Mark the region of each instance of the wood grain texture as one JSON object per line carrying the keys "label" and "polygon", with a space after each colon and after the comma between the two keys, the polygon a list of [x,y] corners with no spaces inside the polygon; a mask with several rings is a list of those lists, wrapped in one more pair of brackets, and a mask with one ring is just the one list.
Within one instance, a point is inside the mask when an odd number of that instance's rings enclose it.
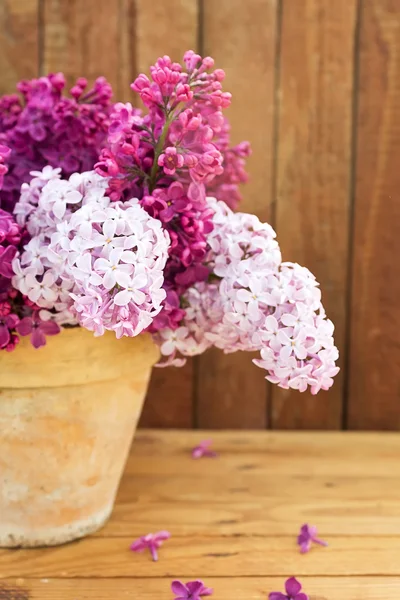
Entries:
{"label": "wood grain texture", "polygon": [[[120,46],[122,38],[120,29],[119,10],[120,0],[53,0],[43,0],[43,60],[42,69],[43,73],[63,71],[70,86],[78,76],[86,77],[91,82],[99,76],[104,76],[112,85],[115,93],[119,92],[121,87],[120,74]],[[125,26],[129,30],[129,22],[125,21]],[[129,86],[129,81],[124,83]]]}
{"label": "wood grain texture", "polygon": [[[264,600],[270,591],[283,589],[284,580],[294,572],[300,579],[311,600],[386,600],[400,593],[400,523],[398,501],[400,491],[398,458],[400,439],[397,434],[348,433],[238,432],[214,433],[214,446],[219,452],[218,459],[193,461],[189,450],[207,435],[203,432],[141,431],[135,440],[113,517],[108,526],[96,536],[58,548],[10,551],[0,550],[0,597],[21,600],[63,600],[68,598],[106,600],[128,597],[144,599],[169,598],[171,579],[190,580],[200,578],[215,589],[215,596],[222,600]],[[167,527],[173,536],[160,550],[160,561],[153,563],[148,553],[134,554],[129,550],[130,542],[141,534]],[[303,521],[318,524],[320,536],[328,541],[329,548],[314,547],[309,556],[300,555],[295,534]]]}
{"label": "wood grain texture", "polygon": [[[353,50],[357,0],[299,0],[294,2],[284,0],[282,6],[282,23],[280,45],[279,128],[278,126],[276,227],[284,259],[305,265],[314,273],[321,284],[324,305],[336,328],[335,340],[341,352],[343,369],[346,357],[345,334],[347,324],[346,301],[348,259],[348,239],[353,83]],[[339,374],[331,391],[317,396],[274,388],[272,398],[272,428],[334,429],[341,427],[343,388],[343,377]]]}
{"label": "wood grain texture", "polygon": [[[170,2],[150,2],[146,0],[135,0],[135,50],[138,72],[148,72],[149,67],[160,56],[167,54],[174,60],[181,62],[185,50],[197,48],[199,20],[199,9],[197,0],[174,0]],[[189,427],[193,425],[194,413],[193,409],[194,379],[193,361],[189,359],[184,368],[154,369],[147,397],[141,422],[141,426],[152,427]]]}
{"label": "wood grain texture", "polygon": [[0,0],[0,94],[14,93],[17,82],[22,78],[31,78],[38,76],[39,66],[39,7],[38,0]]}
{"label": "wood grain texture", "polygon": [[334,537],[328,549],[315,549],[311,560],[304,560],[296,545],[295,537],[260,536],[184,537],[173,535],[159,552],[160,560],[154,563],[148,553],[133,555],[129,548],[132,537],[106,538],[91,538],[55,549],[20,550],[16,551],[0,550],[0,574],[7,577],[37,577],[41,578],[82,577],[101,579],[105,577],[166,577],[173,573],[173,577],[192,580],[202,576],[228,577],[232,574],[249,577],[271,575],[284,577],[289,573],[294,573],[298,576],[311,575],[326,575],[328,568],[330,576],[368,576],[400,576],[400,537]]}
{"label": "wood grain texture", "polygon": [[[132,578],[102,579],[101,582],[89,579],[28,579],[17,577],[0,582],[0,599],[2,593],[5,600],[65,600],[69,599],[90,600],[121,600],[125,597],[129,600],[162,600],[172,598],[170,588],[172,577],[164,578]],[[400,578],[352,577],[306,577],[302,578],[303,589],[308,593],[310,600],[387,600],[391,598],[397,598],[400,592]],[[242,578],[238,577],[220,578],[207,577],[206,583],[214,589],[214,597],[220,600],[266,600],[270,591],[283,590],[283,577],[266,577]]]}
{"label": "wood grain texture", "polygon": [[[226,71],[225,88],[233,94],[233,102],[227,113],[231,122],[233,141],[250,140],[253,152],[248,162],[250,180],[243,190],[244,200],[240,207],[242,211],[255,213],[263,222],[271,219],[272,189],[271,181],[273,160],[275,71],[278,2],[274,0],[218,0],[203,0],[203,54],[212,55],[218,66]],[[267,423],[267,387],[262,371],[252,364],[250,355],[243,353],[224,355],[219,351],[213,349],[198,359],[197,396],[197,422],[200,428],[265,428]]]}
{"label": "wood grain texture", "polygon": [[348,407],[348,424],[351,429],[400,429],[399,399],[400,395],[400,316],[399,303],[400,287],[400,239],[399,235],[400,211],[399,193],[400,185],[400,173],[398,162],[400,147],[400,3],[396,0],[369,0],[362,4],[360,30],[359,84],[358,101],[356,185],[354,215],[350,360]]}

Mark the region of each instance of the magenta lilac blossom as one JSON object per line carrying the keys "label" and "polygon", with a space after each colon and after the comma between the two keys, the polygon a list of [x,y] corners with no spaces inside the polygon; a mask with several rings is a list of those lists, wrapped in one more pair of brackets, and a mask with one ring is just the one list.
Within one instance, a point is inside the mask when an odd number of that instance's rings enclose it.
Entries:
{"label": "magenta lilac blossom", "polygon": [[[0,97],[0,226],[0,349],[14,350],[20,336],[28,336],[36,349],[64,327],[84,327],[99,336],[110,330],[118,337],[151,333],[163,356],[158,366],[182,365],[188,358],[214,346],[226,353],[238,351],[260,352],[255,364],[266,371],[266,379],[285,389],[310,390],[313,394],[330,388],[337,371],[338,352],[333,339],[334,325],[325,315],[318,283],[310,271],[295,263],[283,262],[274,230],[254,215],[233,212],[240,198],[238,186],[247,180],[245,165],[250,149],[247,141],[231,146],[229,123],[223,112],[231,103],[231,95],[223,89],[224,71],[214,67],[214,59],[187,51],[182,66],[163,55],[150,69],[150,76],[140,73],[131,87],[145,105],[145,114],[128,103],[110,103],[111,87],[100,77],[89,91],[85,79],[79,78],[68,95],[64,95],[65,77],[59,73],[17,84],[20,95]],[[194,458],[214,455],[205,441],[192,451]]]}
{"label": "magenta lilac blossom", "polygon": [[141,552],[146,549],[150,551],[153,561],[158,561],[158,551],[159,547],[163,544],[163,542],[169,539],[172,535],[167,531],[161,531],[154,534],[150,533],[146,535],[141,537],[133,542],[130,547],[131,550],[137,552]]}
{"label": "magenta lilac blossom", "polygon": [[109,124],[110,100],[112,93],[111,87],[103,77],[98,78],[89,90],[85,78],[79,78],[68,95],[63,94],[66,82],[63,73],[55,73],[44,77],[20,82],[17,87],[19,94],[6,95],[0,98],[0,178],[3,169],[2,160],[4,146],[9,147],[10,153],[6,160],[8,164],[8,171],[0,197],[0,207],[11,212],[19,197],[21,184],[30,180],[31,170],[40,170],[47,164],[60,168],[65,176],[92,169],[105,139]]}
{"label": "magenta lilac blossom", "polygon": [[301,528],[297,540],[297,542],[300,547],[300,553],[307,553],[311,548],[312,543],[315,543],[325,547],[328,546],[327,542],[322,540],[317,537],[317,529],[315,526],[311,526],[305,523]]}
{"label": "magenta lilac blossom", "polygon": [[19,335],[24,336],[30,335],[31,342],[34,348],[40,348],[46,344],[46,336],[50,336],[58,334],[60,331],[60,326],[56,323],[54,321],[41,319],[37,310],[34,310],[31,315],[23,318],[16,326],[16,330]]}
{"label": "magenta lilac blossom", "polygon": [[205,441],[201,441],[199,445],[192,449],[192,458],[197,459],[203,457],[209,457],[213,458],[217,456],[216,452],[213,451],[209,448],[212,444],[212,440],[203,440]]}
{"label": "magenta lilac blossom", "polygon": [[0,190],[2,189],[4,180],[4,177],[8,171],[8,167],[7,165],[8,159],[11,153],[11,149],[7,146],[0,144]]}
{"label": "magenta lilac blossom", "polygon": [[271,592],[269,595],[268,600],[309,600],[309,597],[303,592],[301,592],[302,586],[296,578],[292,577],[285,582],[285,593],[279,592]]}
{"label": "magenta lilac blossom", "polygon": [[209,273],[203,263],[207,250],[207,236],[212,228],[212,211],[206,202],[206,192],[212,189],[216,196],[222,195],[228,204],[236,205],[239,198],[238,185],[248,179],[244,169],[245,159],[251,150],[246,142],[231,149],[229,138],[229,126],[222,112],[230,103],[232,96],[221,88],[225,73],[220,69],[214,69],[214,60],[209,57],[203,58],[189,50],[184,57],[185,67],[171,61],[168,56],[161,57],[150,69],[151,78],[141,73],[131,86],[148,110],[148,114],[143,115],[129,104],[117,104],[112,114],[107,144],[96,166],[97,172],[110,178],[108,192],[113,201],[134,194],[150,215],[161,220],[171,239],[169,258],[166,266],[164,287],[167,292],[161,317],[152,324],[151,331],[162,329],[163,318],[167,318],[170,328],[176,329],[178,324],[169,301],[171,291],[180,295],[193,283],[206,280]]}
{"label": "magenta lilac blossom", "polygon": [[185,584],[179,580],[174,580],[171,585],[171,590],[175,596],[175,600],[201,600],[202,597],[209,596],[213,594],[213,589],[205,586],[201,580],[197,580],[189,582]]}

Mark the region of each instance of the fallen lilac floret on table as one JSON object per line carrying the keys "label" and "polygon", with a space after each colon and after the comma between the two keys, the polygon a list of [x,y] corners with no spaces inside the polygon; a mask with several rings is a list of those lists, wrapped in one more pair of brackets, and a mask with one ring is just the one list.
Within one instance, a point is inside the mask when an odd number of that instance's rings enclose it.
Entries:
{"label": "fallen lilac floret on table", "polygon": [[317,537],[317,529],[315,526],[311,526],[305,523],[301,528],[297,540],[297,542],[300,547],[300,553],[307,553],[311,548],[312,543],[315,543],[325,547],[328,546],[327,542],[322,540]]}
{"label": "fallen lilac floret on table", "polygon": [[205,441],[201,441],[199,445],[192,449],[192,458],[197,459],[203,457],[209,457],[213,458],[217,456],[216,452],[215,452],[209,449],[212,443],[212,440],[203,440]]}
{"label": "fallen lilac floret on table", "polygon": [[166,531],[161,531],[156,533],[150,533],[146,535],[141,537],[133,542],[130,547],[131,550],[137,552],[141,552],[146,549],[150,551],[153,561],[158,561],[158,553],[157,551],[164,541],[168,540],[171,536],[170,532]]}
{"label": "fallen lilac floret on table", "polygon": [[175,596],[175,600],[201,600],[201,597],[205,596],[209,596],[213,594],[213,589],[205,586],[201,580],[196,580],[185,584],[178,580],[174,580],[171,585],[171,589]]}
{"label": "fallen lilac floret on table", "polygon": [[292,577],[285,582],[285,593],[279,592],[270,592],[268,599],[271,600],[309,600],[309,597],[303,592],[301,592],[302,586],[296,578]]}

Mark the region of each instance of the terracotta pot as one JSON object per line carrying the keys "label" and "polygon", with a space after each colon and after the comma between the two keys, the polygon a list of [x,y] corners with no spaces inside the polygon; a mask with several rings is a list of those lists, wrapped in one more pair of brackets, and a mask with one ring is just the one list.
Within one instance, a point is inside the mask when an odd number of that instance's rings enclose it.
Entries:
{"label": "terracotta pot", "polygon": [[149,335],[117,340],[111,331],[98,339],[85,329],[73,328],[51,338],[43,349],[35,350],[24,337],[14,353],[0,352],[0,547],[56,545],[84,536],[100,528],[110,515],[133,435],[140,415],[152,368],[158,357],[158,352]]}

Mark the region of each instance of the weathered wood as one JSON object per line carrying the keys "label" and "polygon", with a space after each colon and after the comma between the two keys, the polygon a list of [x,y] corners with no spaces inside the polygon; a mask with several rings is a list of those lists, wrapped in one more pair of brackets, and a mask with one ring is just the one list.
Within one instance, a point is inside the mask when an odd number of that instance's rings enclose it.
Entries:
{"label": "weathered wood", "polygon": [[[99,581],[87,579],[32,579],[16,578],[0,581],[0,598],[2,592],[5,598],[20,600],[65,600],[71,598],[90,600],[113,600],[125,598],[135,600],[153,600],[158,597],[162,600],[172,598],[170,587],[173,576],[166,578],[103,579]],[[397,598],[400,592],[400,582],[398,578],[359,577],[306,577],[301,578],[304,590],[310,595],[310,600],[385,600]],[[283,591],[284,577],[262,577],[242,578],[238,577],[220,578],[207,577],[204,582],[214,589],[214,597],[221,600],[266,600],[270,591]]]}
{"label": "weathered wood", "polygon": [[38,15],[39,5],[38,0],[0,0],[0,94],[11,93],[15,92],[17,82],[23,78],[32,78],[37,76],[39,71],[39,40]]}
{"label": "weathered wood", "polygon": [[385,576],[400,576],[400,537],[336,537],[332,539],[329,548],[316,548],[307,561],[300,553],[296,544],[296,536],[278,537],[259,536],[183,537],[173,535],[159,552],[160,560],[154,563],[148,553],[136,555],[129,550],[131,537],[107,538],[91,538],[55,549],[20,550],[16,552],[0,550],[1,574],[6,577],[86,577],[100,579],[104,577],[165,577],[173,573],[174,577],[194,579],[200,575],[217,576],[261,576],[274,575],[283,577],[287,574],[295,573],[299,576],[308,575],[325,575],[328,568],[330,576],[364,576],[368,575]]}
{"label": "weathered wood", "polygon": [[400,238],[399,234],[400,212],[399,192],[400,186],[400,170],[398,164],[400,148],[400,75],[399,64],[400,42],[400,5],[398,0],[370,0],[362,4],[360,39],[356,183],[354,213],[350,360],[348,406],[348,426],[357,429],[400,429],[399,395],[400,391],[400,311],[399,307],[400,285]]}
{"label": "weathered wood", "polygon": [[[215,596],[223,600],[265,599],[270,591],[283,589],[284,580],[293,573],[300,578],[311,600],[385,600],[400,593],[400,519],[398,501],[400,484],[398,460],[400,441],[398,434],[320,433],[214,433],[213,438],[220,457],[193,461],[189,450],[205,436],[204,432],[148,432],[137,435],[112,520],[106,528],[96,536],[55,549],[0,551],[0,596],[37,600],[59,600],[71,597],[101,600],[129,596],[147,599],[170,597],[170,581],[175,578],[186,580],[200,578],[215,589]],[[168,527],[173,537],[160,548],[160,562],[153,563],[148,553],[134,554],[129,550],[130,542],[140,535]],[[314,547],[309,556],[300,555],[296,540],[298,529],[303,522],[316,523],[322,538],[330,544],[328,548]]]}
{"label": "weathered wood", "polygon": [[[276,227],[284,259],[305,265],[314,273],[321,284],[324,305],[336,328],[335,340],[341,351],[343,370],[346,357],[345,337],[347,322],[346,308],[351,142],[353,83],[353,50],[357,0],[299,0],[293,2],[289,0],[282,3],[282,26],[280,44],[279,124],[278,128],[277,169]],[[343,391],[343,377],[339,375],[331,391],[317,396],[274,388],[272,396],[272,428],[337,429],[341,427]]]}
{"label": "weathered wood", "polygon": [[[135,49],[136,63],[138,72],[148,72],[149,67],[158,57],[166,54],[176,61],[181,61],[185,51],[189,49],[196,49],[197,44],[199,21],[197,0],[176,0],[172,2],[150,2],[146,0],[136,0],[135,21]],[[193,382],[194,376],[193,361],[189,360],[185,367],[181,368],[154,369],[150,386],[145,404],[141,425],[148,427],[191,427],[193,423]],[[133,103],[140,104],[136,98]]]}
{"label": "weathered wood", "polygon": [[104,76],[111,84],[115,92],[119,89],[119,53],[120,35],[119,12],[119,0],[86,0],[82,2],[78,0],[43,0],[43,62],[41,66],[43,73],[62,71],[67,77],[68,84],[72,84],[77,77],[86,77],[91,83],[97,76]]}
{"label": "weathered wood", "polygon": [[[214,57],[218,66],[226,71],[226,87],[233,95],[233,101],[228,113],[232,127],[233,141],[250,140],[254,153],[248,162],[250,181],[243,190],[244,199],[240,209],[247,212],[253,212],[263,221],[271,219],[272,191],[272,167],[273,163],[275,72],[278,1],[274,0],[204,0],[203,43],[203,52]],[[267,423],[267,387],[263,372],[252,364],[250,355],[242,353],[224,355],[219,351],[213,350],[198,359],[197,396],[197,423],[204,428],[218,428],[223,427],[264,429]]]}
{"label": "weathered wood", "polygon": [[[321,535],[335,535],[339,530],[347,535],[363,535],[368,532],[378,535],[400,535],[400,511],[398,500],[379,501],[379,513],[377,514],[377,498],[363,501],[361,508],[359,496],[349,500],[340,499],[332,500],[311,499],[308,495],[303,501],[292,501],[274,497],[266,500],[253,500],[249,495],[246,501],[235,502],[235,492],[231,493],[222,493],[221,502],[217,503],[213,502],[211,494],[203,496],[201,502],[182,500],[177,493],[175,502],[169,499],[154,502],[146,500],[121,503],[116,507],[113,518],[104,530],[99,532],[99,537],[130,535],[134,538],[140,536],[145,531],[166,529],[175,531],[178,535],[206,535],[211,531],[216,535],[293,535],[304,521],[317,521]],[[297,481],[298,487],[307,486],[303,481]],[[337,516],[340,526],[332,519],[333,514]],[[289,480],[282,482],[288,484]]]}
{"label": "weathered wood", "polygon": [[191,447],[200,440],[200,435],[194,436],[185,433],[174,443],[177,432],[166,432],[165,438],[160,434],[148,435],[146,443],[134,445],[134,452],[126,468],[126,473],[149,477],[153,476],[172,477],[178,472],[181,477],[195,474],[200,478],[219,478],[222,464],[225,475],[240,483],[241,474],[251,474],[258,477],[295,476],[338,476],[355,477],[398,478],[400,474],[400,468],[398,457],[400,450],[400,440],[397,435],[387,435],[383,437],[376,434],[369,435],[334,433],[289,433],[285,436],[279,433],[264,434],[263,432],[254,432],[254,437],[249,438],[247,434],[213,433],[214,447],[219,454],[219,460],[206,459],[197,461],[189,460]]}

